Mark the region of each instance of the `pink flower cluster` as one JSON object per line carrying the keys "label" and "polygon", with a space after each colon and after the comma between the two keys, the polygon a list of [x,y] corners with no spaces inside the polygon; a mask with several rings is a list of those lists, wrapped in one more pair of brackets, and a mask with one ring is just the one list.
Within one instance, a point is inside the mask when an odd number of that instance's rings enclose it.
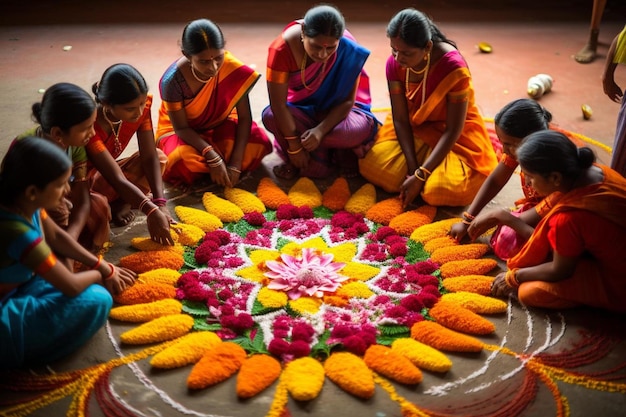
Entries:
{"label": "pink flower cluster", "polygon": [[217,268],[235,268],[241,266],[244,262],[237,254],[237,247],[238,239],[235,240],[236,235],[232,235],[228,232],[224,230],[216,230],[205,235],[201,244],[196,249],[194,254],[196,261],[200,264],[207,264],[208,267]]}
{"label": "pink flower cluster", "polygon": [[279,220],[307,219],[311,219],[315,216],[311,208],[307,206],[296,207],[296,206],[288,204],[283,205],[279,206],[276,212],[276,218]]}
{"label": "pink flower cluster", "polygon": [[250,225],[255,226],[263,226],[263,224],[267,221],[265,217],[262,213],[258,212],[254,212],[246,213],[243,218],[243,220],[247,221]]}
{"label": "pink flower cluster", "polygon": [[373,262],[383,262],[390,258],[396,258],[403,257],[408,253],[407,242],[407,238],[399,235],[397,233],[394,229],[388,226],[382,226],[374,233],[370,233],[367,237],[370,241],[361,254],[361,259]]}
{"label": "pink flower cluster", "polygon": [[361,235],[368,232],[369,228],[365,222],[362,214],[354,214],[344,211],[339,212],[335,213],[331,219],[331,228],[329,232],[329,235],[332,242],[340,242],[355,239]]}
{"label": "pink flower cluster", "polygon": [[301,319],[291,317],[288,315],[279,315],[274,321],[272,325],[273,333],[273,338],[268,346],[268,351],[275,356],[282,359],[285,362],[301,357],[308,356],[311,351],[311,343],[313,342],[315,331],[312,326]]}
{"label": "pink flower cluster", "polygon": [[341,323],[336,325],[335,325],[331,332],[330,338],[334,341],[343,345],[346,350],[362,357],[369,346],[377,343],[376,339],[377,331],[373,325],[369,324],[360,325],[348,323]]}

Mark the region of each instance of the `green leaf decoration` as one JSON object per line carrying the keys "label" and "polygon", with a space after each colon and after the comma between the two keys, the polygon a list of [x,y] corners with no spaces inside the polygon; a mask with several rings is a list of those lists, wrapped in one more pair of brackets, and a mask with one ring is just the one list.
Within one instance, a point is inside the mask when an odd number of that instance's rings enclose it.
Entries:
{"label": "green leaf decoration", "polygon": [[218,323],[207,323],[205,318],[195,318],[193,328],[197,331],[213,331],[211,332],[217,331],[222,329],[222,326]]}
{"label": "green leaf decoration", "polygon": [[280,309],[281,308],[266,307],[262,305],[259,301],[255,299],[251,310],[251,314],[254,315],[261,315],[269,313]]}
{"label": "green leaf decoration", "polygon": [[407,242],[407,247],[408,249],[407,254],[405,257],[406,261],[410,264],[412,264],[423,261],[429,259],[430,254],[424,250],[422,243],[416,242],[410,239]]}
{"label": "green leaf decoration", "polygon": [[210,314],[208,307],[203,303],[184,300],[182,302],[183,308],[182,306],[182,311],[194,317],[200,317],[207,318]]}
{"label": "green leaf decoration", "polygon": [[411,330],[406,326],[398,325],[382,325],[378,327],[381,337],[389,336],[394,338],[394,339],[404,334],[409,335]]}

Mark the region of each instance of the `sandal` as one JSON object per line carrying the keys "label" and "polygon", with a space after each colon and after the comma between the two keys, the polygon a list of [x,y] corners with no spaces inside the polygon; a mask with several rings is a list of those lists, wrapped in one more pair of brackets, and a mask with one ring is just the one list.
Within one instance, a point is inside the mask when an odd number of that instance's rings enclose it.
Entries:
{"label": "sandal", "polygon": [[291,180],[299,176],[299,170],[293,166],[289,164],[281,164],[273,167],[273,172],[276,177],[287,180]]}

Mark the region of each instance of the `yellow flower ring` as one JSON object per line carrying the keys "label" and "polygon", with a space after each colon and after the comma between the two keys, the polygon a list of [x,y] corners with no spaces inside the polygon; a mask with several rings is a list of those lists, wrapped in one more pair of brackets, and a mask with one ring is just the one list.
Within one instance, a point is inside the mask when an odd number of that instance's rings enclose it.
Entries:
{"label": "yellow flower ring", "polygon": [[[183,255],[169,251],[150,251],[133,253],[119,263],[142,270],[142,288],[116,298],[125,305],[114,310],[111,318],[137,324],[120,335],[110,335],[122,359],[127,349],[136,350],[139,343],[154,344],[124,360],[114,360],[92,371],[94,381],[106,378],[113,367],[151,357],[151,367],[163,370],[186,367],[187,389],[202,390],[230,378],[237,378],[237,396],[247,398],[274,391],[266,416],[287,416],[289,397],[302,402],[317,398],[327,380],[358,398],[372,398],[376,384],[398,404],[403,415],[427,416],[439,413],[421,407],[398,394],[395,384],[414,386],[421,383],[423,395],[442,396],[456,389],[481,391],[489,386],[478,378],[489,369],[499,370],[507,362],[499,378],[510,378],[524,371],[522,388],[512,385],[499,401],[490,401],[493,415],[513,415],[533,402],[535,386],[541,382],[551,391],[558,410],[567,410],[567,399],[560,393],[557,380],[608,391],[626,392],[626,384],[592,380],[542,362],[551,357],[544,352],[563,337],[565,325],[560,322],[538,347],[534,345],[507,347],[504,337],[495,338],[491,316],[501,321],[514,319],[510,304],[487,297],[484,289],[494,277],[487,275],[497,264],[485,255],[485,246],[450,244],[442,239],[455,219],[432,222],[435,213],[428,207],[430,223],[402,233],[368,219],[365,214],[372,205],[369,187],[363,187],[352,198],[353,208],[340,210],[282,203],[275,209],[268,208],[278,200],[275,185],[269,179],[261,182],[257,196],[231,189],[225,195],[242,206],[259,208],[258,212],[242,209],[246,214],[236,223],[202,214],[200,210],[178,206],[181,221],[206,233],[197,244],[186,245]],[[481,358],[468,375],[459,375],[436,382],[454,367],[454,355]],[[147,376],[136,365],[132,370],[150,388],[179,410],[187,409],[153,382],[159,374]],[[175,283],[151,279],[145,267],[147,263],[161,276],[164,270],[182,264],[173,274],[181,274]],[[461,405],[457,411],[462,415],[483,409],[485,402],[479,400]],[[303,189],[314,186],[313,182],[302,182],[285,194],[303,202]],[[404,225],[414,220],[402,214],[384,220]],[[75,390],[73,373],[62,382]],[[427,373],[439,375],[425,387]],[[316,191],[311,201],[316,206],[322,193]],[[530,313],[522,306],[522,319],[529,320]],[[595,339],[590,335],[586,344],[592,347]],[[212,195],[215,204],[228,205]],[[441,265],[430,258],[436,252]],[[167,296],[181,304],[166,303]],[[454,409],[446,408],[447,415],[454,415]],[[116,402],[114,395],[109,395],[107,401]],[[217,209],[212,216],[227,211]],[[247,205],[246,197],[255,200]]]}

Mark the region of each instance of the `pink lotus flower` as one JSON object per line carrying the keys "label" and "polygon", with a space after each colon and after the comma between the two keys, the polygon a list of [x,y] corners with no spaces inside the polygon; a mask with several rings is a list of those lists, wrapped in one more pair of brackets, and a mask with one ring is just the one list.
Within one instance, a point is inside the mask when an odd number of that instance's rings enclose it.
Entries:
{"label": "pink lotus flower", "polygon": [[303,248],[301,258],[285,254],[280,255],[282,262],[276,261],[267,261],[266,265],[270,270],[264,275],[273,280],[266,286],[270,289],[287,292],[288,297],[294,301],[302,296],[313,296],[321,298],[325,292],[335,292],[339,287],[341,282],[346,281],[349,277],[336,273],[345,266],[345,263],[333,262],[334,254],[322,254],[314,248]]}

